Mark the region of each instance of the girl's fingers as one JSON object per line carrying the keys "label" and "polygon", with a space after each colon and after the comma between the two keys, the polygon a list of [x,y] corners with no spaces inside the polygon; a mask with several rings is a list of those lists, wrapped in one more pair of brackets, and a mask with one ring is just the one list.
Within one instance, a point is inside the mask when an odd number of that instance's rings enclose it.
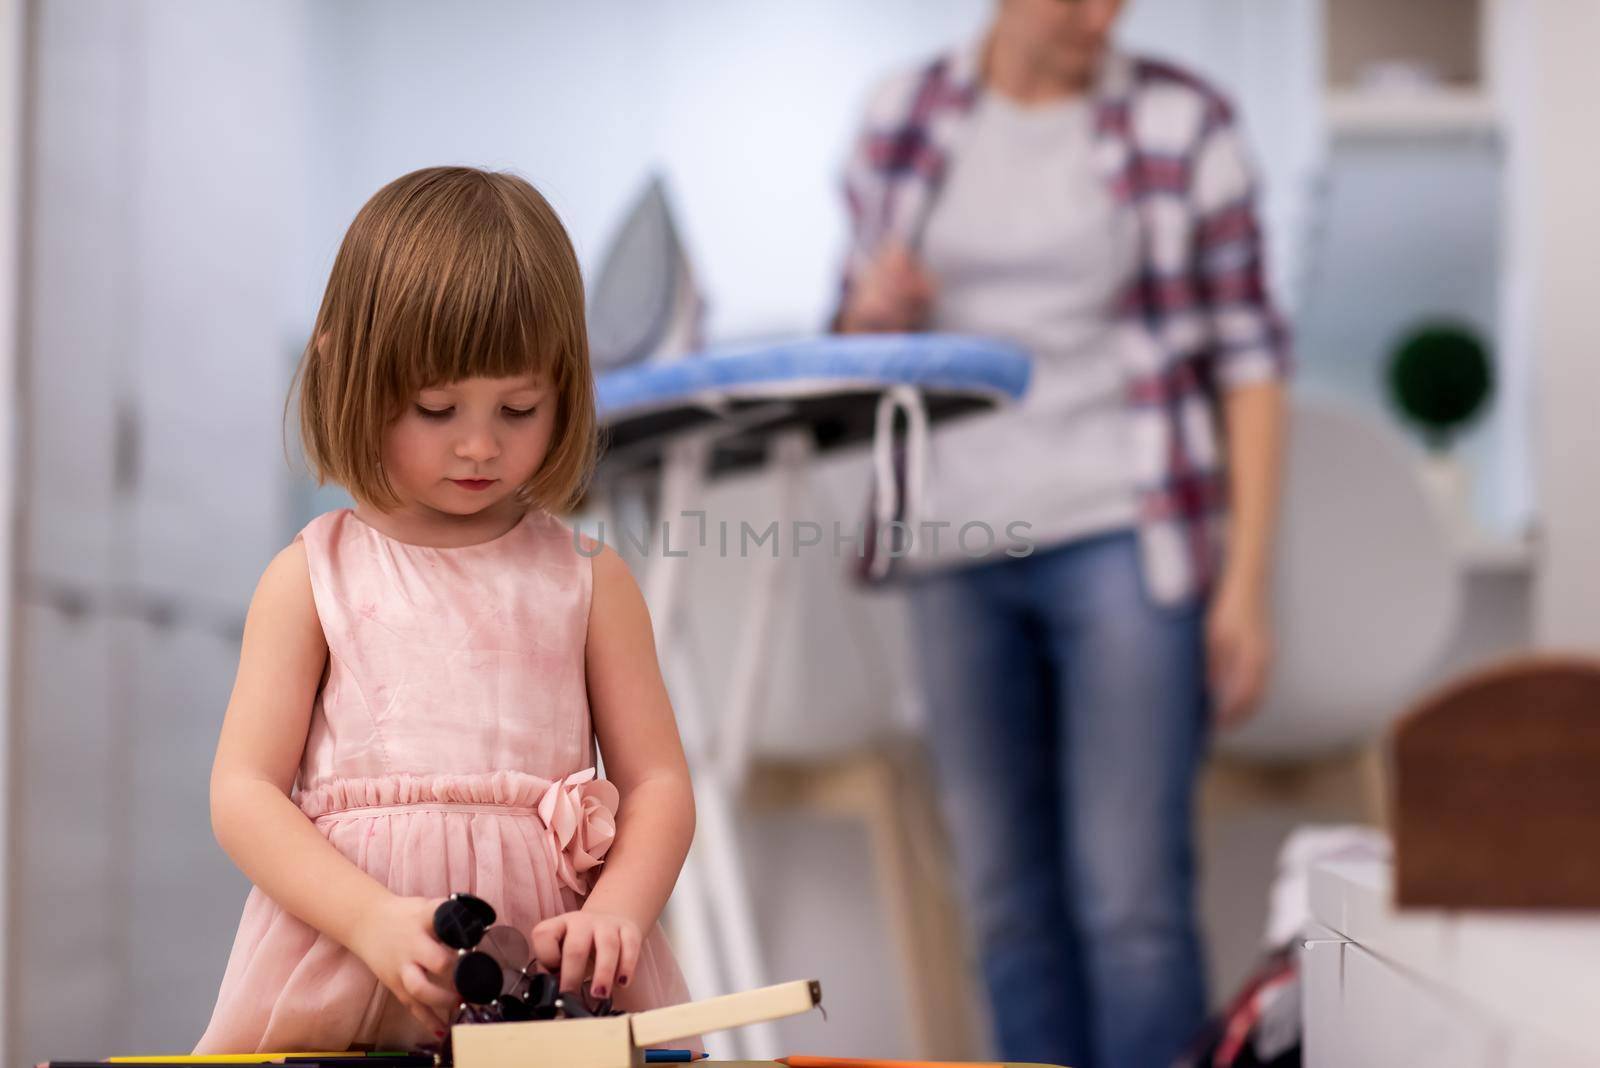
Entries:
{"label": "girl's fingers", "polygon": [[445,1025],[433,1007],[440,995],[439,988],[428,980],[421,966],[414,962],[409,962],[402,966],[400,973],[400,981],[406,995],[412,1000],[413,1006],[411,1011],[422,1022],[437,1030]]}
{"label": "girl's fingers", "polygon": [[610,997],[614,988],[620,948],[620,938],[615,928],[606,927],[596,931],[593,939],[594,961],[593,975],[591,981],[591,993],[598,998]]}
{"label": "girl's fingers", "polygon": [[560,966],[562,941],[566,928],[565,916],[544,921],[534,927],[530,939],[533,952],[540,965],[551,972]]}
{"label": "girl's fingers", "polygon": [[592,946],[592,931],[586,926],[569,926],[563,940],[560,958],[560,973],[558,989],[563,992],[576,991],[580,988],[589,959]]}
{"label": "girl's fingers", "polygon": [[428,974],[420,963],[412,962],[408,967],[414,968],[415,982],[408,987],[408,992],[426,1006],[446,1015],[457,1004],[459,995],[453,988],[453,981],[442,981]]}
{"label": "girl's fingers", "polygon": [[459,955],[456,951],[431,940],[418,948],[417,961],[434,976],[447,982],[453,981],[453,974]]}
{"label": "girl's fingers", "polygon": [[630,926],[624,926],[620,933],[620,947],[618,964],[617,985],[624,987],[629,985],[636,970],[641,950],[642,939],[638,930]]}
{"label": "girl's fingers", "polygon": [[436,1031],[440,1029],[431,1018],[433,1014],[412,999],[395,994],[396,1000],[408,1013],[414,1019],[420,1024]]}

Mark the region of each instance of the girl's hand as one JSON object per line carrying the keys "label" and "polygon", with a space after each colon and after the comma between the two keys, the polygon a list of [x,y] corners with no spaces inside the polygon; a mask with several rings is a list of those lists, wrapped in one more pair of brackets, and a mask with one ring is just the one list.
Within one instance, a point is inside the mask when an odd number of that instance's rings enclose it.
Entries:
{"label": "girl's hand", "polygon": [[1244,723],[1255,710],[1265,688],[1272,655],[1269,617],[1264,597],[1224,582],[1210,608],[1206,622],[1206,640],[1209,682],[1214,704],[1213,719],[1220,728],[1227,729]]}
{"label": "girl's hand", "polygon": [[377,907],[366,913],[346,944],[375,974],[381,984],[419,1021],[436,1034],[442,1034],[460,999],[453,988],[453,972],[458,954],[438,941],[433,932],[433,914],[443,900],[391,895]]}
{"label": "girl's hand", "polygon": [[620,915],[584,910],[578,910],[545,920],[534,927],[531,939],[534,955],[541,965],[554,974],[559,968],[558,990],[564,992],[577,991],[593,957],[593,971],[590,992],[596,998],[612,997],[614,985],[625,986],[630,982],[637,964],[642,942],[641,929],[635,921]]}

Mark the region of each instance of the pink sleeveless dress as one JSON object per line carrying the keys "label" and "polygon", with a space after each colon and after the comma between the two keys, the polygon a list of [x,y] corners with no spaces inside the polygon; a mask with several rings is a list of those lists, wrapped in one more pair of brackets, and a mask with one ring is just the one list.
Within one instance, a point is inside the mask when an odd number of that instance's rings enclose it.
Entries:
{"label": "pink sleeveless dress", "polygon": [[[538,921],[580,907],[614,834],[618,791],[595,775],[595,749],[586,691],[584,649],[591,595],[592,567],[567,527],[544,511],[532,511],[509,532],[486,543],[436,549],[396,541],[343,509],[319,516],[301,530],[316,608],[331,654],[328,678],[317,696],[294,798],[308,819],[347,858],[400,895],[440,897],[459,890],[480,896],[526,935]],[[393,998],[358,957],[251,889],[212,1016],[196,1053],[411,1048],[436,1041]],[[632,983],[615,991],[617,1007],[636,1010],[687,1001],[687,987],[659,925],[647,934]]]}

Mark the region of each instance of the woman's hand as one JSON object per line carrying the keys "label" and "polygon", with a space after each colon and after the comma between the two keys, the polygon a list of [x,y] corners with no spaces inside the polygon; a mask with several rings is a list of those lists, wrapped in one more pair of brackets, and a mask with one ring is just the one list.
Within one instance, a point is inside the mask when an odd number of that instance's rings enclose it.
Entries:
{"label": "woman's hand", "polygon": [[1206,624],[1206,638],[1208,677],[1213,703],[1213,718],[1218,727],[1226,729],[1241,725],[1253,714],[1264,691],[1272,656],[1269,615],[1264,594],[1224,582],[1209,609]]}
{"label": "woman's hand", "polygon": [[927,321],[935,294],[934,282],[904,245],[895,244],[886,248],[861,271],[851,285],[847,303],[840,318],[839,329],[845,333],[868,332],[907,332],[920,329]]}
{"label": "woman's hand", "polygon": [[453,988],[453,972],[458,954],[438,941],[433,932],[433,914],[443,900],[391,895],[377,907],[366,912],[346,944],[375,974],[381,984],[419,1021],[436,1034],[442,1035],[459,999]]}
{"label": "woman's hand", "polygon": [[534,956],[547,971],[559,974],[558,990],[564,992],[577,991],[593,960],[590,993],[597,998],[611,998],[614,986],[625,986],[629,984],[636,968],[642,944],[642,933],[639,924],[625,916],[583,909],[547,919],[534,927],[531,939]]}

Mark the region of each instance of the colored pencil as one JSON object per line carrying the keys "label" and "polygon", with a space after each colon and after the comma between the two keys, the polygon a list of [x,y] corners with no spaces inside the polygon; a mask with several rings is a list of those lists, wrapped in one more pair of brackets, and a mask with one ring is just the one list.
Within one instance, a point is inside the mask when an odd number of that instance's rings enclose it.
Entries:
{"label": "colored pencil", "polygon": [[170,1064],[174,1063],[239,1064],[267,1064],[350,1059],[382,1059],[387,1066],[402,1062],[427,1060],[431,1064],[431,1057],[406,1051],[319,1051],[315,1052],[278,1052],[237,1054],[113,1056],[100,1063],[123,1064]]}
{"label": "colored pencil", "polygon": [[432,1068],[436,1061],[431,1054],[399,1051],[319,1052],[191,1055],[174,1054],[161,1055],[119,1056],[97,1061],[46,1061],[37,1068],[106,1068],[111,1065],[135,1065],[139,1068],[236,1068],[243,1065],[298,1065],[302,1066],[347,1065],[354,1061],[373,1061],[385,1068]]}
{"label": "colored pencil", "polygon": [[955,1062],[861,1059],[814,1056],[789,1056],[777,1060],[790,1068],[1006,1068],[1002,1064],[994,1062]]}
{"label": "colored pencil", "polygon": [[[241,1065],[295,1065],[301,1068],[338,1068],[364,1058],[347,1055],[337,1055],[324,1058],[309,1058],[243,1061],[233,1060],[212,1060],[194,1057],[168,1060],[158,1058],[120,1059],[116,1061],[51,1061],[42,1063],[35,1068],[108,1068],[115,1064],[132,1064],[142,1068],[237,1068]],[[432,1068],[435,1062],[432,1057],[389,1056],[372,1058],[389,1068]]]}

